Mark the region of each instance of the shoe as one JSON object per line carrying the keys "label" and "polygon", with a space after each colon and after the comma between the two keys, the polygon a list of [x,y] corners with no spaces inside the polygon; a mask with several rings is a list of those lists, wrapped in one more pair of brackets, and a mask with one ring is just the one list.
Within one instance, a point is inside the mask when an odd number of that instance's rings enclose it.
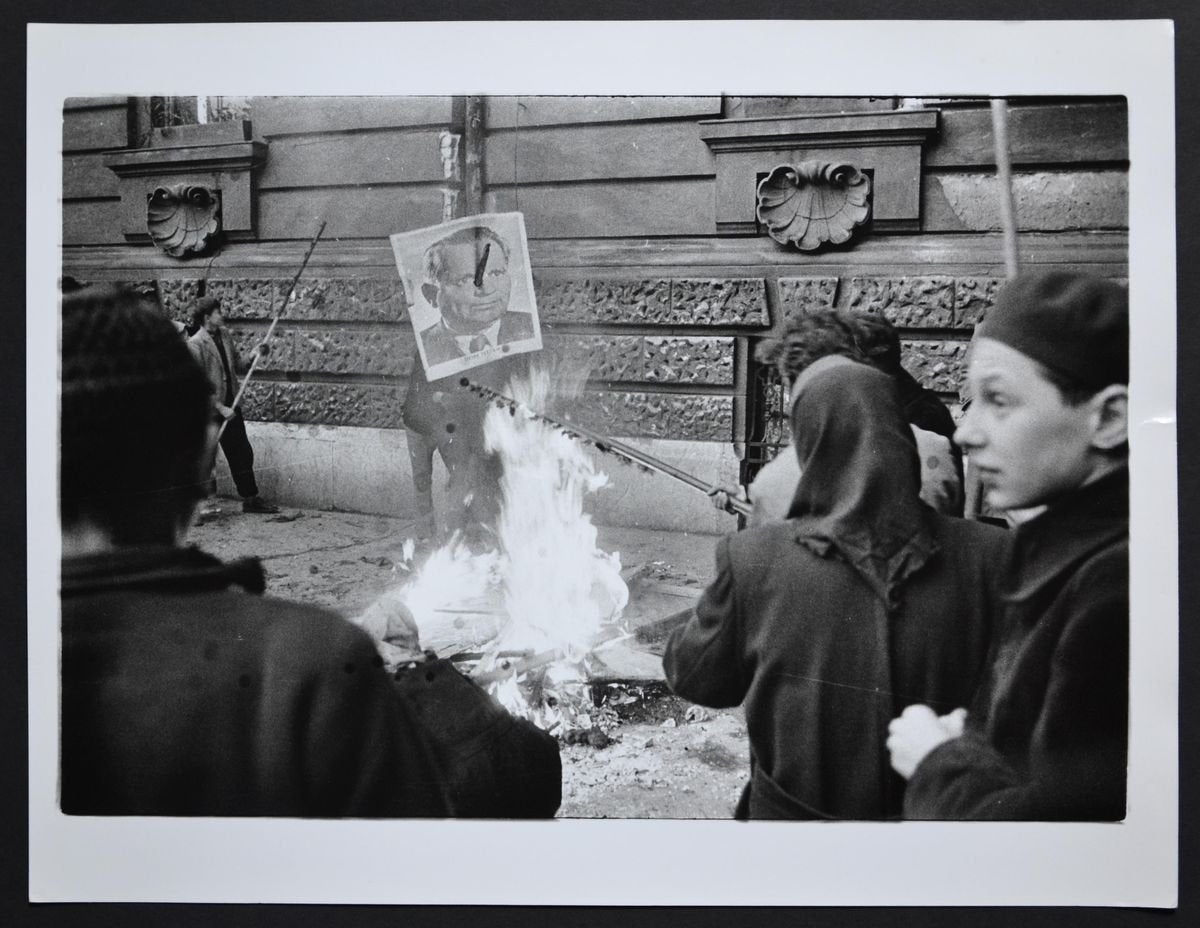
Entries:
{"label": "shoe", "polygon": [[280,511],[278,507],[264,501],[261,497],[256,495],[243,500],[242,509],[244,513],[271,514],[277,513]]}

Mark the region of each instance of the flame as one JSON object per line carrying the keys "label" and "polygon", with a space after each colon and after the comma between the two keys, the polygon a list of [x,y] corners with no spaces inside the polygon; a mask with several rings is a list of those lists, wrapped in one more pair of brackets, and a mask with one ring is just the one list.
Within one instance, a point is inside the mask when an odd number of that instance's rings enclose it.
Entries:
{"label": "flame", "polygon": [[[504,603],[510,621],[497,641],[500,648],[544,651],[559,647],[569,661],[577,663],[591,650],[604,626],[616,623],[628,601],[628,589],[620,574],[620,554],[605,554],[597,548],[597,531],[583,508],[584,496],[608,483],[606,475],[595,470],[593,457],[567,435],[518,409],[515,415],[493,406],[483,423],[487,447],[499,454],[503,463],[501,510],[496,531],[507,562],[503,575]],[[545,409],[550,395],[549,372],[535,368],[527,381],[513,382],[509,388],[514,399],[528,408]]]}
{"label": "flame", "polygon": [[488,689],[504,707],[547,730],[592,726],[586,658],[599,643],[614,637],[629,596],[618,553],[605,553],[597,547],[597,530],[584,510],[584,499],[607,483],[607,475],[596,470],[593,457],[584,447],[530,413],[548,409],[553,385],[565,379],[535,366],[528,378],[509,383],[508,394],[520,404],[516,410],[492,407],[484,419],[485,443],[502,460],[501,505],[496,528],[498,551],[475,553],[456,541],[434,552],[401,594],[418,625],[425,647],[440,638],[483,643],[479,670],[503,667],[502,655],[542,655],[538,668],[502,675]]}
{"label": "flame", "polygon": [[474,553],[456,539],[432,553],[411,582],[401,589],[400,596],[417,623],[423,645],[429,647],[446,640],[459,640],[475,644],[486,642],[497,634],[501,624],[492,607],[495,598],[494,593],[501,585],[503,560],[499,552]]}

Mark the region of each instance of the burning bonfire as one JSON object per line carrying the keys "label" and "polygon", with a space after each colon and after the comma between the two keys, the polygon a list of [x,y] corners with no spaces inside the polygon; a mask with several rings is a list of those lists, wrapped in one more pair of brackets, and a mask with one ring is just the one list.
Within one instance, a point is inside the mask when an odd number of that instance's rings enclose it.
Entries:
{"label": "burning bonfire", "polygon": [[[598,650],[628,635],[621,621],[629,596],[618,553],[603,553],[597,546],[597,530],[584,510],[585,498],[608,482],[585,447],[532,411],[548,407],[552,378],[547,371],[534,368],[529,379],[512,383],[508,390],[516,405],[493,404],[483,424],[487,447],[503,461],[502,502],[496,527],[497,549],[477,554],[456,538],[430,555],[410,582],[387,596],[393,615],[397,607],[414,622],[423,646],[439,652],[454,651],[452,660],[510,711],[555,734],[593,727],[589,664]],[[412,545],[404,552],[411,561]]]}

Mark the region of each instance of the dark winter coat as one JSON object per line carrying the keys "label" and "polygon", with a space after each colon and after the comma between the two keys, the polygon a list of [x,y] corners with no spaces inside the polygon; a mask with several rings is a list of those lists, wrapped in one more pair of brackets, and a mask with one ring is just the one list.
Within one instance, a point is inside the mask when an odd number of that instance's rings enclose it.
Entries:
{"label": "dark winter coat", "polygon": [[[203,368],[212,386],[214,398],[223,404],[226,398],[235,396],[239,387],[236,377],[248,369],[249,362],[244,361],[238,351],[235,341],[226,329],[219,330],[214,334],[202,327],[188,339],[188,346],[194,356]],[[228,363],[228,372],[233,378],[226,377],[226,367],[222,362],[217,344],[218,339],[224,349]]]}
{"label": "dark winter coat", "polygon": [[405,428],[423,436],[435,445],[449,471],[448,510],[443,516],[443,525],[449,531],[477,532],[481,526],[492,527],[499,511],[502,468],[499,456],[485,448],[484,420],[493,403],[461,386],[462,379],[467,378],[473,383],[503,393],[507,393],[512,377],[527,377],[531,361],[529,354],[507,356],[461,373],[429,381],[418,357],[414,357],[402,411]]}
{"label": "dark winter coat", "polygon": [[61,806],[67,814],[352,817],[445,816],[452,813],[441,772],[419,722],[396,692],[367,634],[326,610],[250,594],[230,587],[238,583],[262,591],[262,570],[239,571],[193,549],[158,548],[63,560],[62,592]]}
{"label": "dark winter coat", "polygon": [[1121,820],[1125,814],[1128,708],[1128,473],[1122,470],[1075,493],[1016,530],[1010,575],[1005,583],[1004,631],[987,681],[969,715],[965,735],[939,746],[918,766],[909,785],[905,803],[905,816],[916,818],[1037,820]]}
{"label": "dark winter coat", "polygon": [[753,818],[816,818],[885,819],[900,814],[903,782],[890,768],[886,746],[888,722],[910,703],[926,703],[945,713],[969,700],[984,670],[995,598],[993,578],[1008,539],[1002,530],[938,515],[918,500],[919,473],[914,444],[890,379],[876,370],[841,358],[818,361],[797,382],[792,428],[803,471],[789,520],[725,537],[717,547],[717,578],[704,593],[691,620],[669,640],[663,663],[671,689],[687,700],[714,707],[744,706],[751,749],[752,778],[737,814]]}
{"label": "dark winter coat", "polygon": [[460,385],[463,379],[502,393],[506,393],[512,378],[528,376],[530,355],[511,355],[460,373],[430,381],[426,377],[418,356],[414,355],[412,367],[402,409],[402,419],[405,427],[426,437],[457,458],[484,452],[483,421],[492,403]]}

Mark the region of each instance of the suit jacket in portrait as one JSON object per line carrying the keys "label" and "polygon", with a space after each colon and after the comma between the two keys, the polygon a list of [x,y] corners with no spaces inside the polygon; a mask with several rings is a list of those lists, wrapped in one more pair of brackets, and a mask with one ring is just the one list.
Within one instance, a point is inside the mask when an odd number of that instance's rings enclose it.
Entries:
{"label": "suit jacket in portrait", "polygon": [[[440,320],[418,333],[424,347],[427,366],[433,366],[468,356],[459,346],[454,333]],[[497,345],[534,338],[535,332],[531,314],[514,311],[506,311],[501,317]]]}

